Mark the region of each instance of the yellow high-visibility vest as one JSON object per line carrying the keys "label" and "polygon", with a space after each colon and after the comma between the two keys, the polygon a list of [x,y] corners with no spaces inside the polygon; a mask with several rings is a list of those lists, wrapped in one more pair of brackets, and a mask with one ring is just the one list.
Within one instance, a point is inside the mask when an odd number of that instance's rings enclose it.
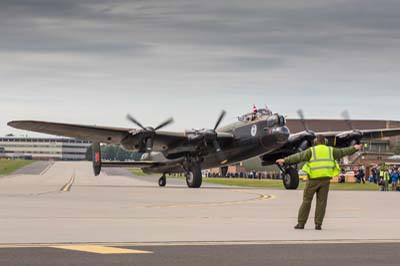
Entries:
{"label": "yellow high-visibility vest", "polygon": [[383,180],[385,181],[389,181],[389,172],[388,171],[384,171],[383,174]]}
{"label": "yellow high-visibility vest", "polygon": [[336,176],[340,174],[340,169],[338,164],[334,158],[333,153],[333,148],[325,145],[318,145],[311,148],[312,155],[310,161],[306,162],[302,169],[304,171],[307,173],[310,179],[316,179],[321,178],[332,177]]}

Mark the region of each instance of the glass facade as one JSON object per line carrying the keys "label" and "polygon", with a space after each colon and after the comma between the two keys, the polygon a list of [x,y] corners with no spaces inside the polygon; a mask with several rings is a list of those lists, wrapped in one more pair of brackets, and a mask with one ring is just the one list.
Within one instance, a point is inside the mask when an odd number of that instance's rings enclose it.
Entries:
{"label": "glass facade", "polygon": [[92,144],[89,142],[75,139],[63,138],[35,138],[19,137],[21,138],[13,137],[4,137],[0,139],[0,157],[17,158],[47,159],[70,160],[84,160],[85,158],[87,148]]}

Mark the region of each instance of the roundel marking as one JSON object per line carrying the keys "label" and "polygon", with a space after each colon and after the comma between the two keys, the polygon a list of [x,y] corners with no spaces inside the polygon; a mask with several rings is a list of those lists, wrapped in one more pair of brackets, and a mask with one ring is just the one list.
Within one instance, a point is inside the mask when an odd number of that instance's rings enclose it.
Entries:
{"label": "roundel marking", "polygon": [[251,136],[253,136],[254,137],[257,133],[257,126],[255,123],[251,128]]}

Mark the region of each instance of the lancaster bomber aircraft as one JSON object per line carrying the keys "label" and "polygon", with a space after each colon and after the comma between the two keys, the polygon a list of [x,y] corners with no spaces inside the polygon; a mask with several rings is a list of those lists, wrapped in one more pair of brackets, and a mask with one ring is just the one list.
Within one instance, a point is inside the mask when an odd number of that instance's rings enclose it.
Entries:
{"label": "lancaster bomber aircraft", "polygon": [[[292,135],[286,125],[285,116],[274,114],[268,109],[260,109],[254,108],[253,112],[238,117],[238,121],[221,128],[219,126],[226,113],[223,110],[212,129],[191,130],[183,132],[176,132],[160,131],[160,129],[172,123],[172,117],[156,127],[146,127],[130,115],[126,117],[140,128],[139,129],[93,126],[37,121],[12,121],[7,124],[15,128],[91,141],[93,153],[93,167],[95,175],[99,175],[102,167],[139,167],[146,173],[160,173],[159,186],[166,186],[166,174],[173,173],[185,173],[187,186],[191,188],[199,188],[202,183],[202,169],[221,167],[222,171],[226,173],[228,165],[257,156],[261,157],[262,165],[273,165],[277,159],[309,148],[317,135],[324,135],[329,141],[329,145],[337,147],[345,147],[360,143],[362,138],[379,138],[400,135],[400,128],[392,129],[358,130],[352,128],[350,120],[346,120],[349,125],[349,131],[333,132],[315,132],[307,128],[307,124],[301,111],[299,113],[305,130]],[[143,153],[142,159],[138,161],[120,162],[101,162],[100,143],[121,145],[125,149],[129,151],[138,151]],[[278,165],[282,173],[285,189],[297,189],[299,182],[297,165],[282,167]]]}

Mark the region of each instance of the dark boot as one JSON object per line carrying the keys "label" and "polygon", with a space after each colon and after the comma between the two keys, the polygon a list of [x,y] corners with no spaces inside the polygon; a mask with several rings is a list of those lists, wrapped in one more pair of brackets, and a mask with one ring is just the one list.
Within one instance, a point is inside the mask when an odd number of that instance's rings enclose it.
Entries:
{"label": "dark boot", "polygon": [[304,229],[304,224],[298,224],[293,228],[296,229]]}
{"label": "dark boot", "polygon": [[321,225],[317,224],[315,226],[315,230],[322,230],[322,229]]}

